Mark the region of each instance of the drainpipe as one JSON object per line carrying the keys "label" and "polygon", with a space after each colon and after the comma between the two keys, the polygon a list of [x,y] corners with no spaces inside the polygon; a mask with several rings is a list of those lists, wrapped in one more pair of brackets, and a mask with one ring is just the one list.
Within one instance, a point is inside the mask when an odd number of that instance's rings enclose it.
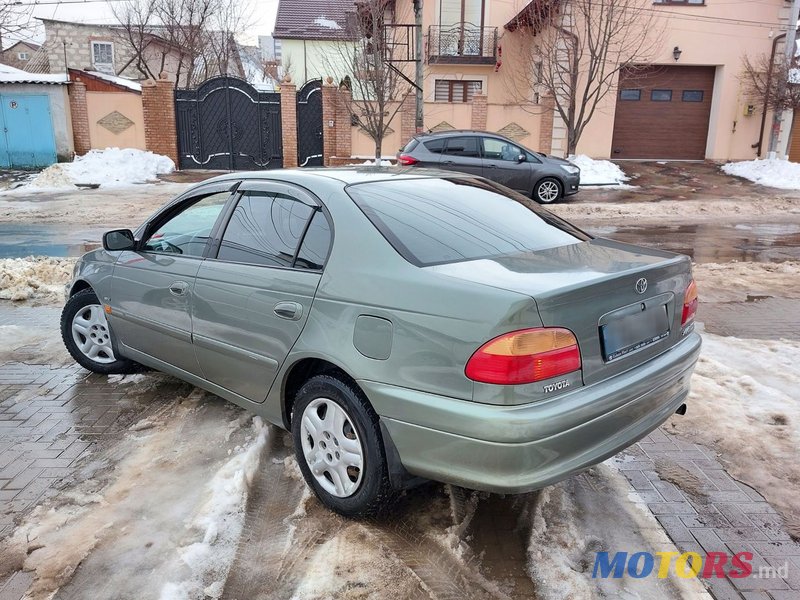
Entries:
{"label": "drainpipe", "polygon": [[757,149],[757,157],[761,158],[763,145],[764,131],[770,97],[770,93],[774,68],[774,61],[778,42],[786,37],[785,33],[775,37],[773,41],[767,76],[764,103],[762,109],[760,132],[758,142],[753,147]]}

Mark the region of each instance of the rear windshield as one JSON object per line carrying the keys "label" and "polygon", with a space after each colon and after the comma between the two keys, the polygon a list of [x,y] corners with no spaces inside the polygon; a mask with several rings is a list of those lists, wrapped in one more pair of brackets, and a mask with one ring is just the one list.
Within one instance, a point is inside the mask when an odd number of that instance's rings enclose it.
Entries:
{"label": "rear windshield", "polygon": [[478,179],[454,177],[438,179],[432,178],[355,184],[346,188],[349,194],[378,230],[405,259],[419,267],[484,258],[489,258],[574,244],[590,239],[588,235],[541,208],[530,199],[490,182]]}
{"label": "rear windshield", "polygon": [[412,138],[400,151],[402,153],[408,153],[414,150],[419,143],[419,142],[416,138]]}

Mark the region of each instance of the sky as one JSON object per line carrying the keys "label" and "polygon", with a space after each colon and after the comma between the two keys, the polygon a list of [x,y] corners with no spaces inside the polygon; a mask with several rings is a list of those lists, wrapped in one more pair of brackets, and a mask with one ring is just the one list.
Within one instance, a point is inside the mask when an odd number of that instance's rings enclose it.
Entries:
{"label": "sky", "polygon": [[[32,12],[33,16],[46,18],[89,23],[109,23],[114,22],[114,18],[110,3],[93,1],[92,2],[51,4],[34,7]],[[256,45],[258,35],[268,35],[272,33],[277,10],[278,0],[249,0],[253,7],[252,25],[244,32],[239,40],[242,43]],[[41,27],[19,36],[23,38],[27,37],[39,42],[43,41],[44,33]],[[4,47],[8,46],[11,40],[4,40]],[[35,0],[20,0],[26,3],[31,3]]]}

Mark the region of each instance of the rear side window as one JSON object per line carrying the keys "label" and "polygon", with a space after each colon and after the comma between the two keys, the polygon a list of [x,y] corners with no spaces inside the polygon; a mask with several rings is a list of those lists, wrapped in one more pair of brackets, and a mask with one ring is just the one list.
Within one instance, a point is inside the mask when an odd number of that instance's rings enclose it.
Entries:
{"label": "rear side window", "polygon": [[359,184],[347,187],[349,194],[374,225],[405,259],[418,266],[423,266],[502,256],[574,244],[590,239],[586,234],[536,205],[532,200],[490,182],[466,177],[462,178],[423,179]]}
{"label": "rear side window", "polygon": [[478,138],[464,136],[466,137],[453,137],[446,140],[447,144],[446,145],[445,154],[465,157],[480,158],[478,147]]}
{"label": "rear side window", "polygon": [[440,154],[444,151],[445,141],[444,139],[439,139],[423,142],[423,144],[428,151],[432,153]]}
{"label": "rear side window", "polygon": [[331,233],[328,221],[324,214],[318,209],[312,218],[299,250],[295,264],[295,268],[300,268],[316,270],[321,270],[328,254],[331,240]]}
{"label": "rear side window", "polygon": [[231,216],[222,239],[217,258],[226,261],[268,266],[291,267],[299,243],[314,209],[300,201],[287,195],[265,192],[250,191],[243,194]]}

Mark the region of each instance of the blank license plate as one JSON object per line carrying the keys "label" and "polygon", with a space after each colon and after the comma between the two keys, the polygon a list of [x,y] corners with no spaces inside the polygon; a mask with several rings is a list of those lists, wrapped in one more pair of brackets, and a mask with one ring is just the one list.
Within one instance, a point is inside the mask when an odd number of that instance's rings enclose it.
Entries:
{"label": "blank license plate", "polygon": [[605,361],[611,361],[659,341],[669,335],[669,323],[666,305],[659,305],[637,313],[628,315],[611,321],[601,326],[601,339]]}

